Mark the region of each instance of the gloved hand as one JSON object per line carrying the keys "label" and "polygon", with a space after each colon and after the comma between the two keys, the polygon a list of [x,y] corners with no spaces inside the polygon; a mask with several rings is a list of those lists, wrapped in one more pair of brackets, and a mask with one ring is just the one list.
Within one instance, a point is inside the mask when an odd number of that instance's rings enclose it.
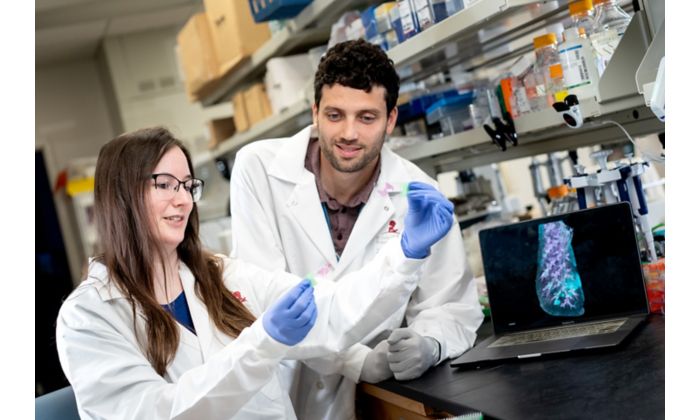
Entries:
{"label": "gloved hand", "polygon": [[389,366],[387,358],[389,345],[387,340],[382,340],[377,344],[367,356],[363,364],[360,376],[360,380],[370,383],[376,383],[391,378],[393,373]]}
{"label": "gloved hand", "polygon": [[317,310],[313,294],[313,287],[308,279],[304,279],[281,297],[264,312],[263,317],[263,327],[270,336],[279,342],[291,346],[300,342],[308,333],[314,325],[317,315]]}
{"label": "gloved hand", "polygon": [[453,216],[454,205],[448,200],[435,188],[427,184],[419,182],[411,182],[408,187],[408,200],[409,208],[404,223],[404,231],[401,238],[401,246],[405,256],[409,258],[420,259],[427,257],[430,252],[430,247],[447,234],[453,223]]}
{"label": "gloved hand", "polygon": [[387,356],[390,368],[397,380],[407,380],[417,378],[438,361],[440,356],[439,346],[438,341],[430,337],[424,337],[409,328],[400,328],[394,330],[387,340],[389,347],[389,352]]}

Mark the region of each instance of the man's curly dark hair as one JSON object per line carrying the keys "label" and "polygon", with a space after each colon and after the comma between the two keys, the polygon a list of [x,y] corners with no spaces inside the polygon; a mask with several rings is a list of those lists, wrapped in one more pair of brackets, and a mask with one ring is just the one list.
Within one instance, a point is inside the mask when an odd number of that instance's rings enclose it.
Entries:
{"label": "man's curly dark hair", "polygon": [[331,86],[337,83],[343,86],[363,90],[369,93],[374,86],[380,86],[385,88],[385,98],[388,114],[395,106],[397,101],[399,88],[399,77],[392,62],[381,48],[362,39],[339,43],[329,49],[321,60],[315,75],[314,85],[315,93],[315,103],[318,108],[321,98],[323,85]]}

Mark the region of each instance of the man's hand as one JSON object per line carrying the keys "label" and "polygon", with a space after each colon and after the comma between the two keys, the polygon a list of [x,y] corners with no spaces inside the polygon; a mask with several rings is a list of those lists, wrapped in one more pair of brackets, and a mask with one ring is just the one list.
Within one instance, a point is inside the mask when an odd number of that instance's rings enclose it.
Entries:
{"label": "man's hand", "polygon": [[377,383],[392,377],[393,373],[389,366],[387,358],[389,345],[387,340],[382,340],[375,346],[365,359],[360,376],[360,380],[370,383]]}
{"label": "man's hand", "polygon": [[394,330],[387,340],[389,346],[387,359],[391,370],[397,380],[407,380],[416,378],[420,376],[438,361],[440,356],[438,341],[430,337],[423,337],[409,328],[400,328]]}
{"label": "man's hand", "polygon": [[453,223],[453,214],[454,208],[453,204],[431,185],[419,182],[411,182],[408,186],[408,211],[404,220],[404,231],[401,237],[401,246],[405,256],[409,258],[420,259],[427,257],[430,253],[430,248],[448,233]]}

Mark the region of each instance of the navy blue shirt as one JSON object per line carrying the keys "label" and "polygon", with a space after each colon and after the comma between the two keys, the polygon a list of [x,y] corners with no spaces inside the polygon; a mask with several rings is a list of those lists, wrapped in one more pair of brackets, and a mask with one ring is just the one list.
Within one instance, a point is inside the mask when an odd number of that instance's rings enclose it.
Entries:
{"label": "navy blue shirt", "polygon": [[187,302],[184,290],[175,300],[170,303],[165,305],[161,305],[165,310],[172,314],[175,319],[181,324],[193,333],[196,334],[194,326]]}

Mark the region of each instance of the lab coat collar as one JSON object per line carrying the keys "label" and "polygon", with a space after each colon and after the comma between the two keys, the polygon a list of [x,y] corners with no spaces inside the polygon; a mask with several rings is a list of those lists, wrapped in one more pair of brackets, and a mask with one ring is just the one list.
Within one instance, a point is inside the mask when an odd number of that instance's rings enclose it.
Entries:
{"label": "lab coat collar", "polygon": [[196,281],[191,271],[184,263],[180,262],[179,273],[185,295],[195,329],[196,335],[180,325],[180,333],[182,341],[197,349],[201,349],[202,355],[205,359],[211,356],[213,339],[219,337],[215,337],[217,329],[211,320],[204,302],[198,297],[195,291],[195,285]]}
{"label": "lab coat collar", "polygon": [[93,258],[90,258],[88,264],[88,273],[87,278],[84,283],[86,285],[91,285],[96,288],[98,294],[103,301],[107,301],[115,299],[127,298],[113,281],[109,281],[109,277],[107,267]]}
{"label": "lab coat collar", "polygon": [[337,262],[333,245],[320,202],[313,173],[307,170],[304,165],[309,141],[312,136],[316,136],[315,128],[311,124],[290,138],[286,139],[270,166],[269,173],[272,177],[295,184],[291,194],[285,198],[285,204],[294,218],[301,227],[327,263],[334,267]]}
{"label": "lab coat collar", "polygon": [[291,213],[306,233],[309,239],[332,267],[342,271],[359,254],[364,251],[374,237],[389,221],[396,211],[391,199],[401,193],[402,187],[412,180],[405,166],[407,163],[401,159],[385,145],[382,148],[380,161],[381,170],[377,183],[361,213],[339,261],[336,258],[334,248],[319,199],[314,176],[304,165],[308,144],[311,137],[317,135],[314,126],[309,126],[285,141],[270,166],[269,174],[273,177],[296,184],[292,194],[286,198],[286,203]]}
{"label": "lab coat collar", "polygon": [[308,144],[312,135],[317,135],[314,126],[310,125],[303,129],[292,137],[285,140],[280,150],[276,155],[270,166],[269,174],[276,178],[294,183],[305,183],[314,180],[313,174],[306,169],[304,165]]}
{"label": "lab coat collar", "polygon": [[[193,274],[185,264],[180,261],[179,273],[197,335],[194,334],[178,323],[180,330],[181,342],[195,349],[204,357],[210,354],[213,334],[209,318],[205,305],[197,296],[194,290],[195,282]],[[91,258],[89,262],[88,278],[84,284],[95,286],[102,301],[108,301],[116,299],[126,299],[126,297],[113,281],[109,281],[107,267]],[[144,316],[141,309],[137,308],[137,313],[143,320]]]}

